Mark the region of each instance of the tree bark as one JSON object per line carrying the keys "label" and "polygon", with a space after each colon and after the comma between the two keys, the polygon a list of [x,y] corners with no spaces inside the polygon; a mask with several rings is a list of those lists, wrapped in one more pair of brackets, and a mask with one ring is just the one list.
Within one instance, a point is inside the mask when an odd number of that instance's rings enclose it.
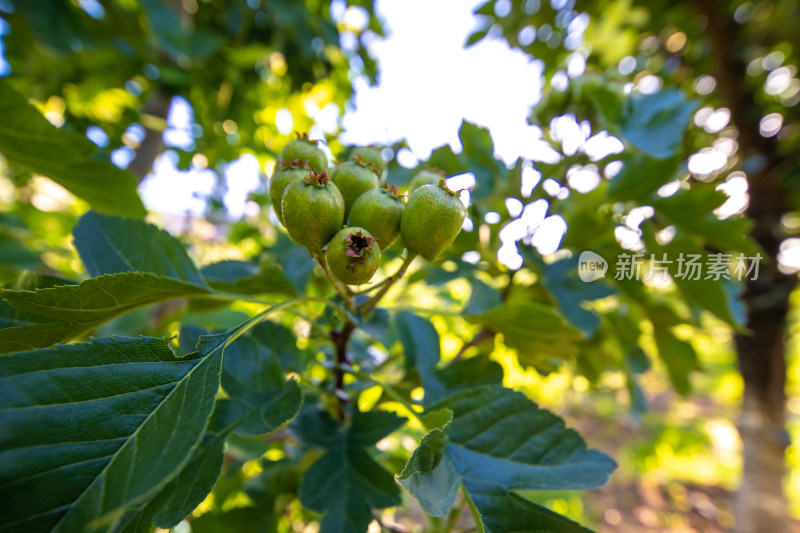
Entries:
{"label": "tree bark", "polygon": [[[162,139],[163,131],[151,128],[145,126],[145,136],[136,152],[136,155],[129,165],[128,170],[139,178],[139,183],[149,173],[156,158],[160,152],[162,147]],[[145,104],[144,113],[161,119],[166,120],[170,104],[170,97],[157,85],[149,96]]]}
{"label": "tree bark", "polygon": [[748,316],[746,325],[750,332],[736,335],[737,358],[744,384],[739,430],[743,446],[743,468],[741,484],[734,505],[737,533],[784,532],[787,526],[786,503],[783,490],[787,441],[785,429],[785,391],[786,369],[784,341],[790,294],[797,281],[796,275],[787,275],[779,272],[777,258],[782,237],[781,216],[788,211],[784,186],[784,162],[775,139],[762,137],[759,133],[759,122],[763,112],[756,103],[753,92],[747,82],[746,65],[740,54],[740,27],[731,16],[726,5],[713,0],[703,0],[696,4],[708,21],[708,33],[721,97],[739,131],[740,153],[750,168],[748,178],[750,201],[746,214],[755,222],[751,235],[767,254],[760,264],[758,277],[747,279],[744,295]]}

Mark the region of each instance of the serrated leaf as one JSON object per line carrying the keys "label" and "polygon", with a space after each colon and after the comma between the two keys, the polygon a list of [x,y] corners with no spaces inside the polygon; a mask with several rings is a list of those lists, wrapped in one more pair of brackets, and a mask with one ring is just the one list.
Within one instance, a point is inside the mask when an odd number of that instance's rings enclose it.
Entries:
{"label": "serrated leaf", "polygon": [[519,352],[519,358],[522,363],[531,365],[541,370],[549,370],[557,366],[560,361],[574,358],[578,351],[575,342],[581,337],[580,333],[567,323],[562,316],[549,307],[533,302],[507,302],[502,305],[476,315],[463,315],[467,321],[485,326],[492,331],[503,334],[505,343]]}
{"label": "serrated leaf", "polygon": [[236,432],[241,435],[252,436],[264,435],[275,431],[290,421],[298,414],[303,400],[301,391],[296,381],[287,381],[283,378],[279,362],[267,346],[258,341],[254,336],[248,335],[237,340],[228,347],[222,369],[221,383],[229,398],[220,403],[221,416],[227,420],[244,419],[237,425]]}
{"label": "serrated leaf", "polygon": [[[749,218],[734,216],[721,220],[712,212],[728,199],[723,192],[704,187],[694,187],[687,190],[681,190],[669,197],[652,199],[651,204],[657,213],[667,222],[705,239],[711,244],[727,251],[737,251],[754,256],[760,251],[759,246],[749,237],[753,222]],[[686,213],[693,213],[687,217]]]}
{"label": "serrated leaf", "polygon": [[654,329],[653,333],[658,351],[659,357],[663,362],[672,383],[678,393],[685,396],[691,391],[691,384],[689,380],[689,375],[691,371],[700,369],[696,352],[689,342],[677,338],[667,326],[654,321]]}
{"label": "serrated leaf", "polygon": [[[543,410],[522,394],[500,386],[485,386],[464,391],[436,404],[431,409],[451,410],[454,420],[444,428],[431,431],[427,446],[418,448],[399,480],[420,502],[426,511],[434,516],[444,516],[452,505],[458,483],[462,484],[480,512],[482,521],[489,531],[586,532],[582,527],[555,513],[530,502],[511,492],[516,489],[553,490],[590,488],[604,484],[617,464],[601,452],[586,449],[585,443],[575,431],[565,428],[562,420],[550,412]],[[438,465],[427,458],[438,449],[445,436],[450,440]]]}
{"label": "serrated leaf", "polygon": [[298,427],[307,426],[307,430],[301,429],[299,434],[306,435],[316,426],[323,429],[323,439],[311,441],[316,445],[324,442],[325,454],[304,473],[300,489],[300,499],[304,507],[325,514],[320,527],[321,533],[363,533],[372,519],[371,508],[383,508],[400,504],[399,489],[391,474],[371,458],[365,448],[396,429],[405,421],[389,412],[354,412],[352,428],[341,427],[324,413],[315,410],[306,414]]}
{"label": "serrated leaf", "polygon": [[608,192],[609,196],[621,200],[635,200],[642,204],[648,203],[650,195],[658,190],[662,186],[675,178],[679,167],[680,159],[676,156],[666,159],[658,159],[634,152],[624,154],[619,158],[623,161],[623,166],[619,173],[610,180]]}
{"label": "serrated leaf", "polygon": [[503,381],[504,373],[501,365],[485,356],[475,356],[469,358],[450,362],[445,366],[436,370],[433,377],[426,386],[424,401],[426,407],[446,398],[451,394],[483,385],[500,385]]}
{"label": "serrated leaf", "polygon": [[658,159],[666,159],[678,153],[690,117],[698,102],[686,100],[683,92],[677,89],[666,89],[653,94],[642,95],[633,93],[625,101],[624,112],[625,118],[620,132],[622,137],[640,150]]}
{"label": "serrated leaf", "polygon": [[118,533],[127,533],[152,532],[155,523],[160,528],[172,528],[193,511],[205,498],[211,490],[220,473],[224,457],[225,434],[206,433],[201,443],[186,466],[154,497],[142,507],[126,514],[120,521],[123,526]]}
{"label": "serrated leaf", "polygon": [[501,304],[501,296],[500,292],[477,279],[473,279],[471,284],[472,290],[470,297],[463,310],[463,314],[479,314],[485,311]]}
{"label": "serrated leaf", "polygon": [[74,244],[90,275],[94,277],[106,274],[129,272],[146,272],[207,288],[207,284],[179,241],[162,230],[141,220],[99,214],[94,212],[87,212],[78,222],[73,230]]}
{"label": "serrated leaf", "polygon": [[259,265],[246,261],[227,260],[203,266],[200,271],[211,287],[217,290],[226,291],[235,293],[253,295],[263,293],[287,294],[294,297],[297,293],[289,280],[279,266],[268,261],[263,262]]}
{"label": "serrated leaf", "polygon": [[86,332],[115,317],[142,306],[170,299],[187,297],[209,293],[207,288],[143,272],[128,272],[119,274],[102,276],[86,280],[77,285],[66,285],[30,291],[1,289],[0,296],[4,302],[26,316],[43,317],[51,322],[23,324],[0,330],[0,353],[45,347],[55,343],[67,341]]}
{"label": "serrated leaf", "polygon": [[413,371],[420,376],[425,391],[424,404],[428,406],[459,390],[483,384],[502,384],[503,372],[501,365],[485,358],[477,357],[451,362],[442,368],[436,368],[440,358],[440,343],[438,333],[430,321],[413,313],[401,312],[394,317],[394,327],[403,345],[407,372]]}
{"label": "serrated leaf", "polygon": [[542,285],[556,299],[559,308],[567,319],[582,332],[585,337],[591,337],[600,325],[600,319],[597,314],[582,307],[581,303],[608,297],[616,292],[609,285],[599,280],[591,283],[582,282],[578,275],[578,266],[579,258],[575,256],[549,264],[543,263],[537,254],[523,253],[526,260],[534,262],[543,275]]}
{"label": "serrated leaf", "polygon": [[54,181],[88,203],[95,209],[106,212],[141,217],[146,213],[137,192],[138,181],[136,177],[106,161],[94,161],[88,160],[96,150],[94,144],[79,133],[59,129],[50,124],[24,97],[12,89],[8,81],[0,79],[0,115],[4,119],[0,127],[0,151],[7,160],[22,165],[32,172],[50,177]]}
{"label": "serrated leaf", "polygon": [[493,484],[471,479],[465,478],[464,485],[480,514],[482,523],[487,531],[509,533],[591,533],[591,531],[565,517],[527,500],[518,495]]}
{"label": "serrated leaf", "polygon": [[601,452],[586,449],[585,443],[575,431],[567,428],[559,417],[541,408],[521,393],[499,386],[487,386],[462,392],[436,404],[433,409],[450,408],[455,416],[451,425],[448,453],[460,473],[469,478],[494,483],[509,489],[554,490],[591,488],[604,484],[617,464]]}
{"label": "serrated leaf", "polygon": [[151,498],[182,468],[201,439],[217,393],[222,354],[230,333],[204,339],[196,353],[178,359],[169,348],[169,339],[97,339],[92,342],[0,355],[0,422],[5,429],[0,438],[0,496],[8,506],[2,530],[85,531],[89,526],[107,530],[127,511]]}
{"label": "serrated leaf", "polygon": [[[0,329],[15,327],[26,326],[57,321],[55,319],[29,312],[21,311],[13,307],[0,298]],[[4,288],[10,290],[17,290],[32,291],[38,289],[55,287],[61,285],[75,285],[75,282],[52,276],[25,271],[15,280]]]}
{"label": "serrated leaf", "polygon": [[437,425],[425,436],[397,479],[419,502],[425,511],[432,516],[439,517],[446,515],[454,503],[461,479],[449,457],[445,455],[449,439],[449,429],[453,414],[448,408],[429,412],[425,417],[426,424],[432,422]]}
{"label": "serrated leaf", "polygon": [[438,333],[429,320],[409,312],[400,312],[395,315],[394,326],[404,349],[406,370],[416,369],[423,379],[431,373],[440,360],[440,343]]}
{"label": "serrated leaf", "polygon": [[459,158],[464,166],[474,173],[476,180],[476,185],[471,192],[472,201],[487,197],[492,193],[496,180],[503,179],[508,172],[505,166],[498,163],[494,156],[494,148],[492,139],[488,129],[469,122],[463,121],[459,130],[459,138],[462,144],[462,152]]}

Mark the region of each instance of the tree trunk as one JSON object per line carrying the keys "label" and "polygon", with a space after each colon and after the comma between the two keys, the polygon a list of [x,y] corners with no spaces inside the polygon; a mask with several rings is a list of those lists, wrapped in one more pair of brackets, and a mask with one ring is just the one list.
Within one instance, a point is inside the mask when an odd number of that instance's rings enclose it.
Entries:
{"label": "tree trunk", "polygon": [[[154,162],[162,147],[162,139],[163,131],[145,126],[145,135],[143,140],[137,150],[134,158],[129,165],[128,170],[139,178],[140,182],[150,171]],[[157,86],[149,96],[144,107],[144,113],[165,121],[169,111],[170,103],[170,98],[163,90],[160,86]]]}
{"label": "tree trunk", "polygon": [[695,4],[708,21],[708,33],[722,102],[730,109],[733,122],[739,130],[740,156],[749,163],[748,178],[750,201],[746,214],[755,222],[751,235],[767,254],[760,264],[758,278],[747,280],[744,297],[748,312],[747,327],[750,333],[736,335],[737,357],[744,385],[739,431],[743,445],[743,470],[741,484],[734,503],[737,533],[784,532],[787,526],[787,516],[783,485],[787,440],[784,425],[786,365],[784,341],[790,294],[797,281],[796,275],[785,275],[778,270],[777,257],[783,237],[781,218],[787,211],[784,162],[775,139],[762,137],[759,132],[759,120],[765,113],[756,102],[755,97],[747,81],[746,66],[741,54],[740,26],[733,19],[727,5],[716,0],[701,0]]}

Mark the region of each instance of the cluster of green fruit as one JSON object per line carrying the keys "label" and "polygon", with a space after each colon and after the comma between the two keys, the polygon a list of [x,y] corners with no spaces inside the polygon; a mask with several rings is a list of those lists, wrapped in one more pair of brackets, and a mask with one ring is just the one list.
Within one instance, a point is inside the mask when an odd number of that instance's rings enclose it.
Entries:
{"label": "cluster of green fruit", "polygon": [[310,253],[326,265],[329,271],[337,280],[349,285],[359,285],[369,282],[380,265],[382,252],[399,240],[410,256],[420,255],[429,260],[435,260],[451,245],[460,231],[467,212],[457,193],[448,189],[441,174],[430,171],[422,171],[414,176],[408,186],[408,202],[396,187],[385,185],[381,177],[385,166],[379,150],[371,147],[359,147],[352,151],[350,160],[340,163],[328,173],[328,157],[315,143],[303,135],[289,143],[281,153],[279,165],[270,180],[269,189],[272,204],[278,218],[294,242],[307,247]]}

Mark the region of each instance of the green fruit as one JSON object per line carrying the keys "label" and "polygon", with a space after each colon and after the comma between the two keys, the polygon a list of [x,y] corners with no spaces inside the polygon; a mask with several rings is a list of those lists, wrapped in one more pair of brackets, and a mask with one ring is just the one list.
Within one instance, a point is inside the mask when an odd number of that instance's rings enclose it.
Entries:
{"label": "green fruit", "polygon": [[308,248],[313,255],[318,254],[321,249],[342,226],[344,221],[344,201],[340,192],[330,179],[325,171],[319,172],[312,170],[305,179],[296,179],[287,185],[283,194],[281,206],[284,225],[293,241]]}
{"label": "green fruit", "polygon": [[328,244],[326,251],[326,260],[330,273],[337,279],[348,285],[359,285],[369,282],[379,267],[381,259],[381,252],[376,240],[367,230],[357,227],[345,227],[335,234]]}
{"label": "green fruit", "polygon": [[409,180],[407,190],[409,194],[413,192],[424,184],[438,184],[440,179],[444,178],[444,172],[437,169],[430,168],[428,169],[424,169],[418,172]]}
{"label": "green fruit", "polygon": [[389,248],[397,239],[400,235],[400,224],[403,212],[405,207],[400,195],[398,195],[396,186],[388,186],[382,189],[374,189],[366,192],[357,199],[350,210],[348,221],[349,225],[365,228],[377,239],[380,246],[383,251]]}
{"label": "green fruit", "polygon": [[350,156],[351,159],[357,156],[363,161],[372,164],[375,168],[376,172],[380,177],[383,173],[385,168],[385,163],[382,157],[380,148],[373,146],[367,146],[365,147],[357,147],[352,150]]}
{"label": "green fruit", "polygon": [[269,181],[269,191],[271,203],[280,222],[283,223],[282,211],[281,207],[282,197],[286,187],[293,180],[302,178],[305,179],[309,174],[309,170],[302,161],[296,160],[291,163],[280,161],[281,168],[275,172]]}
{"label": "green fruit", "polygon": [[377,188],[379,184],[379,178],[372,165],[359,159],[339,164],[331,173],[331,178],[341,193],[345,201],[345,219],[349,214],[350,209],[358,197],[369,190]]}
{"label": "green fruit", "polygon": [[428,184],[420,187],[411,193],[408,202],[401,219],[401,234],[407,248],[418,253],[431,262],[442,254],[452,243],[459,233],[466,215],[466,210],[459,198],[457,193],[449,190],[442,179],[438,185]]}
{"label": "green fruit", "polygon": [[307,134],[298,134],[299,138],[291,141],[286,145],[280,155],[280,161],[292,162],[298,160],[307,162],[310,168],[318,171],[322,171],[328,169],[328,159],[325,153],[317,147],[317,141],[310,141]]}

